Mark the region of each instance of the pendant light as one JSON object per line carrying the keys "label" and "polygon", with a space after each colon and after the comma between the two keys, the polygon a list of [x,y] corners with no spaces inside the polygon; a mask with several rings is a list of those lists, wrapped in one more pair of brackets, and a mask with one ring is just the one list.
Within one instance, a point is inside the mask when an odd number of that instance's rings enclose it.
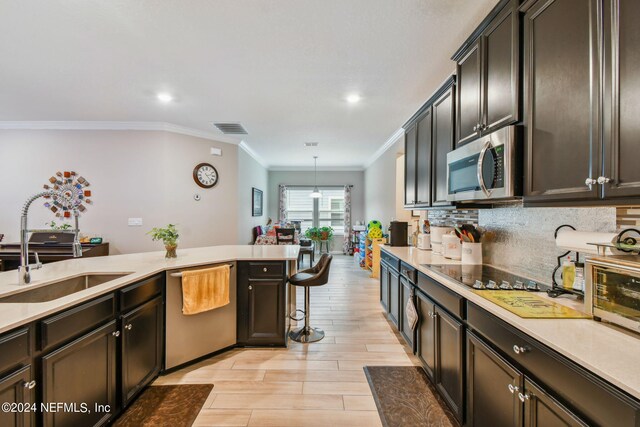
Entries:
{"label": "pendant light", "polygon": [[313,192],[308,195],[312,198],[321,198],[322,194],[319,190],[317,184],[317,157],[319,156],[314,156],[314,187]]}

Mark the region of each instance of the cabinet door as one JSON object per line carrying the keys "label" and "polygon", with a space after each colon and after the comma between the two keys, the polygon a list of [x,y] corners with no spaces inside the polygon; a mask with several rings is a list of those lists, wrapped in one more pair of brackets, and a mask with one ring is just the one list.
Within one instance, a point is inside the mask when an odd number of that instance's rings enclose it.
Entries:
{"label": "cabinet door", "polygon": [[524,391],[518,395],[524,402],[524,427],[577,427],[588,426],[573,413],[529,380],[525,378]]}
{"label": "cabinet door", "polygon": [[600,119],[597,98],[600,76],[598,61],[597,23],[598,5],[596,0],[539,0],[527,11],[525,17],[525,87],[528,115],[526,123],[525,176],[525,201],[590,199],[599,197],[599,185],[586,185],[584,180],[598,177],[601,145],[599,136]]}
{"label": "cabinet door", "polygon": [[124,406],[140,391],[156,377],[162,368],[163,332],[163,306],[162,297],[158,297],[123,316],[121,329],[122,337],[121,355],[122,367],[122,399]]}
{"label": "cabinet door", "polygon": [[405,132],[405,152],[404,163],[405,169],[404,173],[405,183],[405,191],[404,202],[405,206],[414,206],[416,199],[416,167],[417,129],[417,125],[413,125]]}
{"label": "cabinet door", "polygon": [[395,270],[389,269],[389,315],[390,319],[395,326],[399,328],[399,305],[400,291],[399,274]]}
{"label": "cabinet door", "polygon": [[414,347],[413,345],[414,341],[414,330],[410,326],[408,321],[406,308],[407,304],[412,297],[412,285],[406,278],[401,276],[400,279],[400,290],[401,294],[400,301],[400,331],[405,340],[413,353]]}
{"label": "cabinet door", "polygon": [[481,123],[481,114],[480,110],[481,104],[481,59],[480,50],[481,40],[480,38],[457,63],[457,75],[458,81],[457,100],[456,135],[457,146],[462,145],[476,138],[479,134],[478,128]]}
{"label": "cabinet door", "polygon": [[448,189],[447,178],[447,154],[453,150],[455,138],[454,123],[454,87],[453,85],[435,101],[432,108],[433,112],[432,171],[431,170],[432,206],[436,206],[451,205],[447,200]]}
{"label": "cabinet door", "polygon": [[609,2],[614,8],[608,11],[610,16],[605,21],[606,25],[611,21],[613,25],[604,27],[609,30],[604,34],[611,34],[611,43],[604,46],[612,46],[612,52],[607,56],[611,66],[611,73],[605,73],[607,96],[605,100],[610,106],[611,112],[607,122],[607,128],[605,132],[606,156],[604,177],[611,180],[604,185],[604,196],[609,198],[622,197],[640,197],[640,166],[638,162],[640,155],[640,141],[638,135],[638,117],[640,117],[640,99],[637,94],[640,87],[640,48],[640,28],[637,22],[640,11],[640,3],[636,0],[617,0]]}
{"label": "cabinet door", "polygon": [[445,400],[449,405],[457,419],[462,421],[463,405],[463,365],[464,331],[462,323],[458,321],[439,307],[437,305],[435,309],[436,321],[436,386]]}
{"label": "cabinet door", "polygon": [[[45,404],[63,402],[78,403],[86,403],[90,412],[77,412],[71,411],[47,412],[43,413],[43,426],[97,426],[105,424],[115,411],[116,403],[116,322],[112,321],[42,358],[42,399]],[[103,409],[111,408],[110,412],[95,411],[95,405],[102,405]]]}
{"label": "cabinet door", "polygon": [[416,199],[415,206],[429,206],[431,198],[431,177],[432,151],[432,109],[428,108],[423,117],[418,121],[417,126],[416,163]]}
{"label": "cabinet door", "polygon": [[283,280],[249,279],[247,291],[248,298],[246,307],[247,311],[246,338],[245,344],[252,345],[252,344],[285,345],[285,303],[284,284]]}
{"label": "cabinet door", "polygon": [[[31,366],[29,365],[0,379],[0,403],[18,404],[19,405],[33,403],[33,387],[29,388],[29,384],[32,380]],[[16,411],[14,412],[2,410],[0,413],[0,426],[7,427],[27,427],[33,425],[33,412],[29,411]]]}
{"label": "cabinet door", "polygon": [[428,376],[435,381],[435,353],[436,337],[435,306],[433,302],[421,292],[416,292],[416,301],[419,320],[417,335],[416,352]]}
{"label": "cabinet door", "polygon": [[523,375],[473,334],[467,332],[467,409],[466,418],[468,426],[479,427],[516,427],[522,425],[522,405],[517,395],[523,387]]}
{"label": "cabinet door", "polygon": [[484,85],[483,94],[483,133],[488,133],[498,128],[518,121],[519,63],[519,27],[518,4],[517,0],[509,3],[505,8],[492,22],[483,35],[484,70],[483,81]]}
{"label": "cabinet door", "polygon": [[380,302],[384,309],[388,312],[389,308],[389,268],[385,263],[381,263],[380,268]]}

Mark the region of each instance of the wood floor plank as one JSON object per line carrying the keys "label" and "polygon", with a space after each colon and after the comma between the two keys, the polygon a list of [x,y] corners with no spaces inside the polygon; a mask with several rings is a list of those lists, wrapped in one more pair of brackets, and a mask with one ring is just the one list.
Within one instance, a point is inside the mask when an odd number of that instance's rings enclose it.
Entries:
{"label": "wood floor plank", "polygon": [[303,389],[303,383],[299,382],[275,382],[253,381],[218,381],[214,382],[214,392],[218,395],[217,400],[221,394],[226,394],[230,393],[234,394],[245,393],[253,394],[257,393],[296,394],[301,394]]}
{"label": "wood floor plank", "polygon": [[338,394],[320,394],[316,395],[308,394],[295,395],[279,394],[274,393],[272,394],[219,394],[211,408],[220,409],[311,409],[334,410],[344,410],[344,405],[342,396]]}
{"label": "wood floor plank", "polygon": [[377,410],[375,402],[372,396],[345,395],[343,397],[345,410],[366,410],[373,411]]}
{"label": "wood floor plank", "polygon": [[292,360],[274,360],[253,362],[248,360],[246,361],[239,361],[235,363],[233,369],[245,369],[290,370],[306,369],[313,370],[338,370],[337,360],[324,361]]}
{"label": "wood floor plank", "polygon": [[382,426],[377,411],[359,411],[307,410],[253,410],[251,417],[249,421],[249,426],[276,427],[325,427],[329,426],[336,427],[340,426],[359,427],[369,427]]}
{"label": "wood floor plank", "polygon": [[308,382],[313,381],[336,382],[346,381],[349,382],[367,382],[364,371],[337,371],[339,370],[331,371],[299,370],[267,370],[263,381],[282,381],[286,382],[295,381]]}
{"label": "wood floor plank", "polygon": [[202,409],[194,422],[193,427],[209,427],[216,426],[243,427],[248,425],[252,410],[231,410],[209,409]]}
{"label": "wood floor plank", "polygon": [[371,391],[368,383],[362,382],[305,382],[303,386],[303,394],[329,394],[352,395],[371,395]]}

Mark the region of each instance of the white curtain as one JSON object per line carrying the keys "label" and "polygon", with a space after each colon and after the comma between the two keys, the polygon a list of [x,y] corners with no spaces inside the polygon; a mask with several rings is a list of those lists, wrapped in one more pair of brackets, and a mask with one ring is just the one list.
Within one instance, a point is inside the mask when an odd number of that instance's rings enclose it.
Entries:
{"label": "white curtain", "polygon": [[349,184],[344,187],[344,201],[345,199],[344,208],[344,235],[343,250],[344,254],[348,254],[350,245],[352,228],[351,223],[351,192],[352,188]]}
{"label": "white curtain", "polygon": [[283,184],[279,184],[279,210],[278,221],[283,224],[287,222],[287,187]]}

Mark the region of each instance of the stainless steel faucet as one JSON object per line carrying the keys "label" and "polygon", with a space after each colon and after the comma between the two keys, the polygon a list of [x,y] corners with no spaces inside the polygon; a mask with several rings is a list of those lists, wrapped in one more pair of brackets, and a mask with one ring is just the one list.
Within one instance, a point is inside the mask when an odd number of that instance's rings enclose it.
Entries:
{"label": "stainless steel faucet", "polygon": [[75,222],[75,229],[62,231],[63,232],[74,234],[73,251],[73,256],[77,258],[82,256],[82,247],[79,240],[79,213],[76,207],[72,205],[72,201],[62,192],[54,190],[50,190],[36,194],[27,200],[22,208],[21,221],[21,225],[20,240],[21,246],[20,265],[18,269],[19,275],[19,285],[29,284],[31,281],[31,271],[42,268],[42,264],[39,260],[39,256],[35,252],[35,264],[29,264],[28,233],[39,231],[51,231],[49,230],[28,230],[28,212],[32,203],[39,198],[49,196],[57,196],[67,201],[69,206],[73,206],[72,210]]}

